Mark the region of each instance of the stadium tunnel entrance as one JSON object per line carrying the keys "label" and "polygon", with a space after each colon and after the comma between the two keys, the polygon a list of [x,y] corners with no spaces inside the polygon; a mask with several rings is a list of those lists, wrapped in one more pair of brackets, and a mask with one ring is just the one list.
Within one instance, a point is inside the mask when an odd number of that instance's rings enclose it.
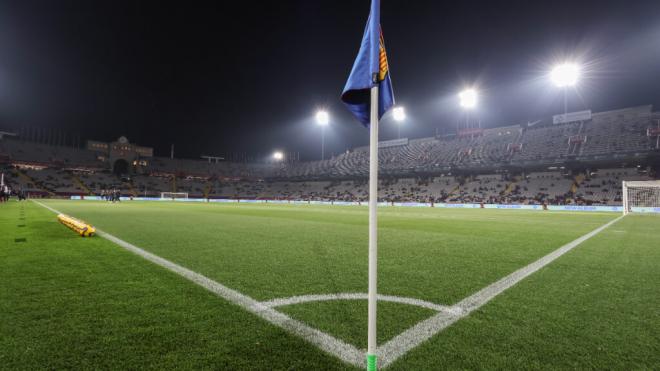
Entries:
{"label": "stadium tunnel entrance", "polygon": [[113,172],[114,174],[120,176],[118,175],[128,174],[129,172],[129,162],[124,159],[118,159],[114,162],[113,167]]}

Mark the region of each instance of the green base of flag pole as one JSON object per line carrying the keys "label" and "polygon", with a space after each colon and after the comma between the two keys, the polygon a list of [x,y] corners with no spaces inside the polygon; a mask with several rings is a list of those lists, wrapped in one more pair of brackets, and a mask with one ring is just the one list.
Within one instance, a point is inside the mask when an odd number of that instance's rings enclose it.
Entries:
{"label": "green base of flag pole", "polygon": [[377,371],[377,359],[376,355],[368,354],[367,355],[367,371]]}

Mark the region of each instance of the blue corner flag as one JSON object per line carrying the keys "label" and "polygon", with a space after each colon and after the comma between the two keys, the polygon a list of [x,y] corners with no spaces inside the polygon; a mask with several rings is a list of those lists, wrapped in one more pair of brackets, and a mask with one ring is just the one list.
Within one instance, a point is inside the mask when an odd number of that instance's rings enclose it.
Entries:
{"label": "blue corner flag", "polygon": [[370,122],[370,88],[379,85],[379,119],[394,105],[394,99],[384,42],[380,25],[380,0],[372,0],[370,14],[362,41],[360,49],[347,82],[344,88],[341,98],[351,112],[364,126],[368,127]]}

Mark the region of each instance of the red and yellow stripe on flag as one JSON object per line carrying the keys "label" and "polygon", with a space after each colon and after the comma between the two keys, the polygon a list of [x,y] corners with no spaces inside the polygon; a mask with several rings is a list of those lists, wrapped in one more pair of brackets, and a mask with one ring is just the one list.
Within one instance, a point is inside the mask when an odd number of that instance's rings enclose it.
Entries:
{"label": "red and yellow stripe on flag", "polygon": [[380,34],[379,63],[379,82],[384,81],[389,69],[388,64],[387,57],[382,30]]}

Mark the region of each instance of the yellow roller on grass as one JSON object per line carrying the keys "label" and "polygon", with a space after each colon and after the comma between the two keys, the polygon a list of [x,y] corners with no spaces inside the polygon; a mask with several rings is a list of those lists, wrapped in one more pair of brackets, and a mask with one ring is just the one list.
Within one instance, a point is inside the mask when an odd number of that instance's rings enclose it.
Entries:
{"label": "yellow roller on grass", "polygon": [[64,214],[59,214],[57,217],[59,222],[60,222],[74,231],[83,237],[90,237],[94,235],[96,231],[93,226],[82,221],[69,216]]}

